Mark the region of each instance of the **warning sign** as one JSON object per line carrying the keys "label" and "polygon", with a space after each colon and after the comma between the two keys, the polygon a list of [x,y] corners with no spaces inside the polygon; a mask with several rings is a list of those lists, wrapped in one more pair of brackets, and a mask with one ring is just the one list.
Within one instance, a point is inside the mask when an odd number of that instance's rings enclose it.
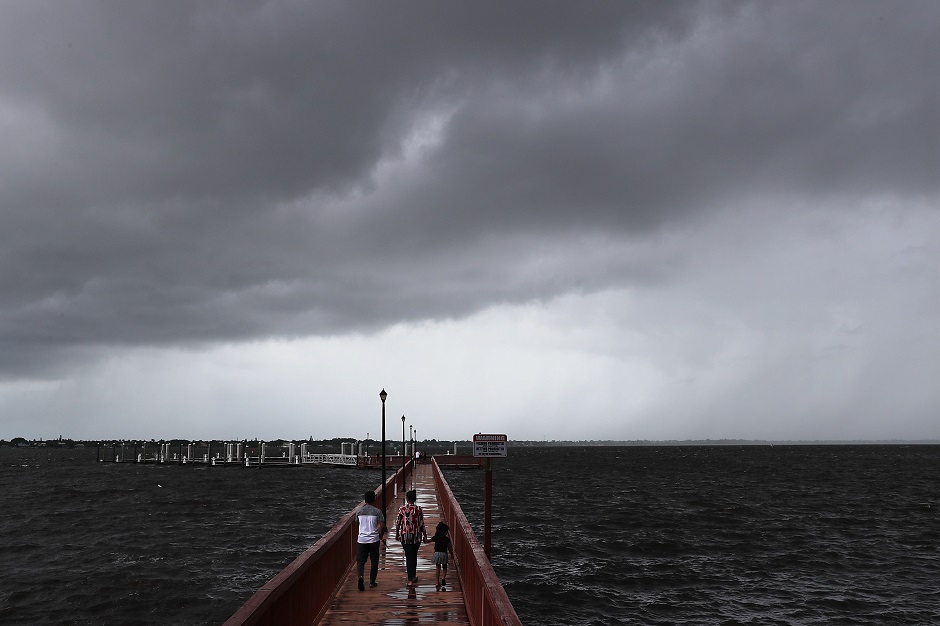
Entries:
{"label": "warning sign", "polygon": [[473,457],[506,457],[508,437],[504,434],[477,434],[473,436]]}

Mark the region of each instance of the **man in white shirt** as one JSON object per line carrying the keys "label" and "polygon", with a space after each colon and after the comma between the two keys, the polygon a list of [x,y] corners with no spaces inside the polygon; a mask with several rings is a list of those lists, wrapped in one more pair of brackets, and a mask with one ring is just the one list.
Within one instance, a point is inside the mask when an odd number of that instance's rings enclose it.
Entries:
{"label": "man in white shirt", "polygon": [[361,506],[356,515],[359,526],[357,553],[357,565],[358,589],[364,592],[364,566],[367,557],[371,559],[370,570],[370,587],[377,587],[376,581],[378,570],[379,553],[380,541],[386,530],[384,513],[374,506],[375,492],[367,491],[364,495],[365,504]]}

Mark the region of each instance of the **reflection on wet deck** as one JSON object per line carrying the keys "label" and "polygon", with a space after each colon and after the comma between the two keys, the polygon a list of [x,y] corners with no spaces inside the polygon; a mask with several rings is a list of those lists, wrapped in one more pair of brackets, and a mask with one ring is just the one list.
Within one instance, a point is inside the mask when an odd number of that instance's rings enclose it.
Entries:
{"label": "reflection on wet deck", "polygon": [[[370,588],[367,583],[365,591],[358,591],[355,568],[351,569],[342,583],[329,608],[318,623],[322,626],[331,626],[345,624],[377,624],[389,626],[427,624],[469,624],[461,585],[452,559],[449,568],[445,588],[437,590],[435,568],[431,561],[434,544],[426,544],[420,548],[417,561],[418,583],[413,588],[406,585],[404,553],[399,543],[392,538],[381,548],[380,565],[376,588]],[[424,510],[426,527],[430,536],[442,518],[430,465],[418,464],[414,478],[414,487],[417,491],[418,503]],[[402,504],[402,493],[389,505],[389,524],[393,529],[398,507]],[[366,572],[367,581],[369,565],[367,561]]]}

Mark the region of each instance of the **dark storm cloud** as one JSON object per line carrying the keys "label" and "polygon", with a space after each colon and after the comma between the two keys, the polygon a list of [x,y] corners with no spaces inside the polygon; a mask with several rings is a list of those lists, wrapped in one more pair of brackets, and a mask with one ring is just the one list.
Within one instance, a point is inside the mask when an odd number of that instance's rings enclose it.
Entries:
{"label": "dark storm cloud", "polygon": [[8,9],[3,47],[8,63],[4,73],[5,97],[36,109],[49,119],[62,146],[55,156],[65,170],[41,185],[50,198],[65,201],[135,202],[195,195],[284,198],[316,188],[354,185],[386,150],[393,150],[429,91],[450,73],[468,77],[459,88],[472,90],[474,75],[509,72],[523,74],[545,63],[563,64],[575,72],[618,50],[635,14],[644,15],[642,7],[622,14],[602,5],[556,16],[547,5],[484,10],[448,5],[378,3],[156,3],[124,6],[118,3],[83,5],[25,3]]}
{"label": "dark storm cloud", "polygon": [[[706,19],[688,38],[665,39],[641,54],[625,51],[622,59],[608,62],[596,88],[611,92],[591,97],[592,81],[568,77],[570,85],[533,81],[524,99],[518,91],[506,89],[470,95],[458,114],[440,160],[431,164],[428,178],[440,187],[428,212],[436,212],[445,199],[466,209],[453,212],[467,221],[489,229],[495,221],[507,227],[526,229],[591,223],[602,228],[649,228],[678,213],[699,210],[720,201],[763,194],[815,196],[882,193],[935,195],[938,188],[938,83],[929,59],[940,57],[940,46],[929,42],[924,14],[882,15],[836,9],[837,5],[795,5],[802,9],[788,14],[789,8],[748,7],[716,24]],[[581,102],[565,103],[564,94],[583,94]]]}
{"label": "dark storm cloud", "polygon": [[[578,238],[604,236],[614,247],[723,204],[759,202],[763,196],[934,196],[937,192],[938,152],[936,6],[931,3],[720,4],[660,3],[190,3],[5,3],[0,13],[0,127],[6,139],[0,149],[0,372],[39,372],[64,349],[92,345],[161,345],[371,329],[402,320],[466,315],[490,304],[551,297],[561,293],[658,279],[647,262],[598,256],[578,247]],[[414,156],[406,148],[433,115],[442,120],[428,148]]]}

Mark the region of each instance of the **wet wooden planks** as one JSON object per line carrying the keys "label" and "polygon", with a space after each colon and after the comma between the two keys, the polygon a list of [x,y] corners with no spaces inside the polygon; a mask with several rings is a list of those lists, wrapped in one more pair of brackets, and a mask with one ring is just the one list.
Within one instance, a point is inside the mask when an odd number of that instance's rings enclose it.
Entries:
{"label": "wet wooden planks", "polygon": [[[410,624],[469,624],[462,589],[452,560],[449,568],[445,588],[437,590],[435,568],[431,561],[434,544],[426,544],[420,548],[417,561],[418,584],[409,588],[406,583],[404,554],[400,544],[394,539],[394,523],[398,508],[404,501],[399,485],[399,494],[389,505],[387,516],[392,536],[381,549],[377,588],[368,587],[368,561],[365,572],[365,591],[358,591],[356,571],[352,568],[342,583],[328,610],[318,622],[319,626],[330,626],[354,624],[372,624],[390,626]],[[430,465],[417,465],[413,483],[409,478],[408,487],[417,489],[418,503],[424,511],[428,534],[433,535],[436,525],[441,519],[435,484]]]}

